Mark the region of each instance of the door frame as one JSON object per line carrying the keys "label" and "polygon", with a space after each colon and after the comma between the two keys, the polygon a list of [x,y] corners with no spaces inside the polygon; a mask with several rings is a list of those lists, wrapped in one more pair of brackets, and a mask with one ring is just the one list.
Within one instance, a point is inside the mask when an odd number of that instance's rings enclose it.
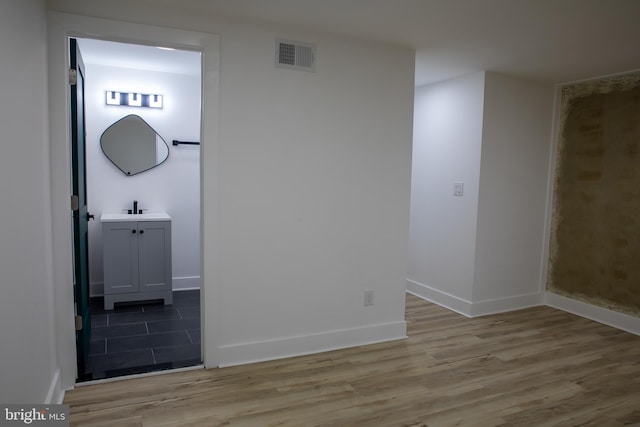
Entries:
{"label": "door frame", "polygon": [[48,12],[49,111],[53,254],[55,324],[52,328],[56,338],[59,373],[57,386],[64,390],[75,387],[76,371],[76,351],[73,302],[73,285],[72,256],[73,234],[70,210],[71,178],[70,114],[68,106],[70,99],[67,82],[70,37],[101,39],[145,45],[172,47],[178,49],[198,51],[202,53],[201,95],[200,208],[201,251],[201,312],[202,354],[205,368],[218,367],[218,341],[220,324],[217,320],[219,293],[216,270],[219,264],[218,231],[218,171],[217,162],[218,156],[219,36],[215,34],[191,31],[53,12]]}

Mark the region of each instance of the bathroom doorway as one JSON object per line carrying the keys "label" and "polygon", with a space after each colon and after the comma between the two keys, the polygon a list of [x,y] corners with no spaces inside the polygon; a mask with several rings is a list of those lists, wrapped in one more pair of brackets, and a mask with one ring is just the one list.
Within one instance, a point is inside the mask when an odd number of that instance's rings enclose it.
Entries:
{"label": "bathroom doorway", "polygon": [[[84,364],[78,363],[78,382],[198,365],[202,363],[200,296],[200,184],[201,84],[201,54],[197,52],[81,38],[77,42],[85,64],[86,180],[88,209],[96,218],[88,223],[88,245],[91,324]],[[138,210],[146,214],[163,214],[170,218],[171,264],[171,301],[156,299],[154,294],[124,297],[112,307],[104,302],[105,284],[103,222],[106,216],[126,214],[133,210],[134,200]],[[157,166],[145,167],[138,173],[132,173],[112,159],[101,143],[103,132],[127,116],[137,116],[165,143],[168,157],[158,156]],[[139,105],[139,96],[145,101]]]}

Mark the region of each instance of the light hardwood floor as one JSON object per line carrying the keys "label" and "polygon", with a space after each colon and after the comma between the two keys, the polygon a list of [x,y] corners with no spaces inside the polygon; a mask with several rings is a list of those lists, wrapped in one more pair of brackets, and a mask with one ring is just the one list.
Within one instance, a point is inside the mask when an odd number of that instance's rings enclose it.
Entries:
{"label": "light hardwood floor", "polygon": [[66,394],[65,403],[71,404],[71,425],[100,427],[225,426],[481,426],[640,426],[640,337],[548,307],[537,307],[509,313],[470,319],[408,295],[406,312],[409,339],[270,362],[228,368],[191,371],[76,388]]}

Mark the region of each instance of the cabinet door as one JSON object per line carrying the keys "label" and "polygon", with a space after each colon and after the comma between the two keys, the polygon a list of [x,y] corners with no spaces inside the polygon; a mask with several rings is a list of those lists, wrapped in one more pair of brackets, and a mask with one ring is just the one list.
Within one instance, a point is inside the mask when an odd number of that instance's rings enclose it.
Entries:
{"label": "cabinet door", "polygon": [[138,225],[139,232],[138,236],[139,250],[139,268],[140,292],[151,291],[172,290],[171,242],[171,223],[168,221],[160,221],[156,222],[150,221],[148,222],[139,222]]}
{"label": "cabinet door", "polygon": [[136,222],[113,222],[111,223],[103,223],[103,231],[104,287],[105,294],[113,294],[135,292],[139,292],[138,267],[138,228]]}

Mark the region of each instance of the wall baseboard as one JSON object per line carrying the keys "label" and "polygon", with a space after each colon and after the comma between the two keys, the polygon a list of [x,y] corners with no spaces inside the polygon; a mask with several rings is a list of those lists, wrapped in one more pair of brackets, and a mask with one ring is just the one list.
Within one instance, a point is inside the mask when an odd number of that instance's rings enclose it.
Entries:
{"label": "wall baseboard", "polygon": [[200,289],[201,285],[201,281],[200,276],[193,276],[189,277],[173,277],[173,291],[184,290],[191,290]]}
{"label": "wall baseboard", "polygon": [[416,296],[454,311],[467,317],[474,317],[516,310],[541,305],[545,305],[583,317],[640,336],[640,318],[593,305],[546,291],[544,294],[533,294],[474,302],[470,302],[451,295],[428,286],[411,280],[407,280],[407,292]]}
{"label": "wall baseboard", "polygon": [[517,310],[543,305],[543,295],[539,293],[533,293],[535,294],[519,295],[496,299],[477,301],[473,302],[471,307],[472,315],[471,317],[475,317]]}
{"label": "wall baseboard", "polygon": [[472,317],[472,303],[468,301],[436,289],[427,285],[407,279],[407,292],[408,292],[416,296],[444,307],[467,317]]}
{"label": "wall baseboard", "polygon": [[636,335],[640,335],[640,318],[593,305],[557,294],[547,291],[544,296],[545,304],[551,307],[577,315]]}
{"label": "wall baseboard", "polygon": [[220,360],[219,366],[224,367],[306,355],[352,347],[402,339],[406,339],[406,321],[394,322],[325,332],[304,336],[297,336],[278,339],[228,345],[221,346],[219,350]]}
{"label": "wall baseboard", "polygon": [[60,404],[64,402],[65,391],[62,387],[61,378],[61,373],[60,369],[57,369],[54,374],[46,396],[44,404]]}
{"label": "wall baseboard", "polygon": [[471,302],[441,291],[427,285],[423,284],[407,279],[407,292],[461,314],[467,317],[475,317],[511,311],[541,305],[543,304],[543,298],[541,294],[537,293],[533,294],[512,296],[496,299],[486,300]]}
{"label": "wall baseboard", "polygon": [[90,283],[90,296],[93,297],[103,296],[104,294],[104,283],[102,282],[93,282],[95,283]]}

